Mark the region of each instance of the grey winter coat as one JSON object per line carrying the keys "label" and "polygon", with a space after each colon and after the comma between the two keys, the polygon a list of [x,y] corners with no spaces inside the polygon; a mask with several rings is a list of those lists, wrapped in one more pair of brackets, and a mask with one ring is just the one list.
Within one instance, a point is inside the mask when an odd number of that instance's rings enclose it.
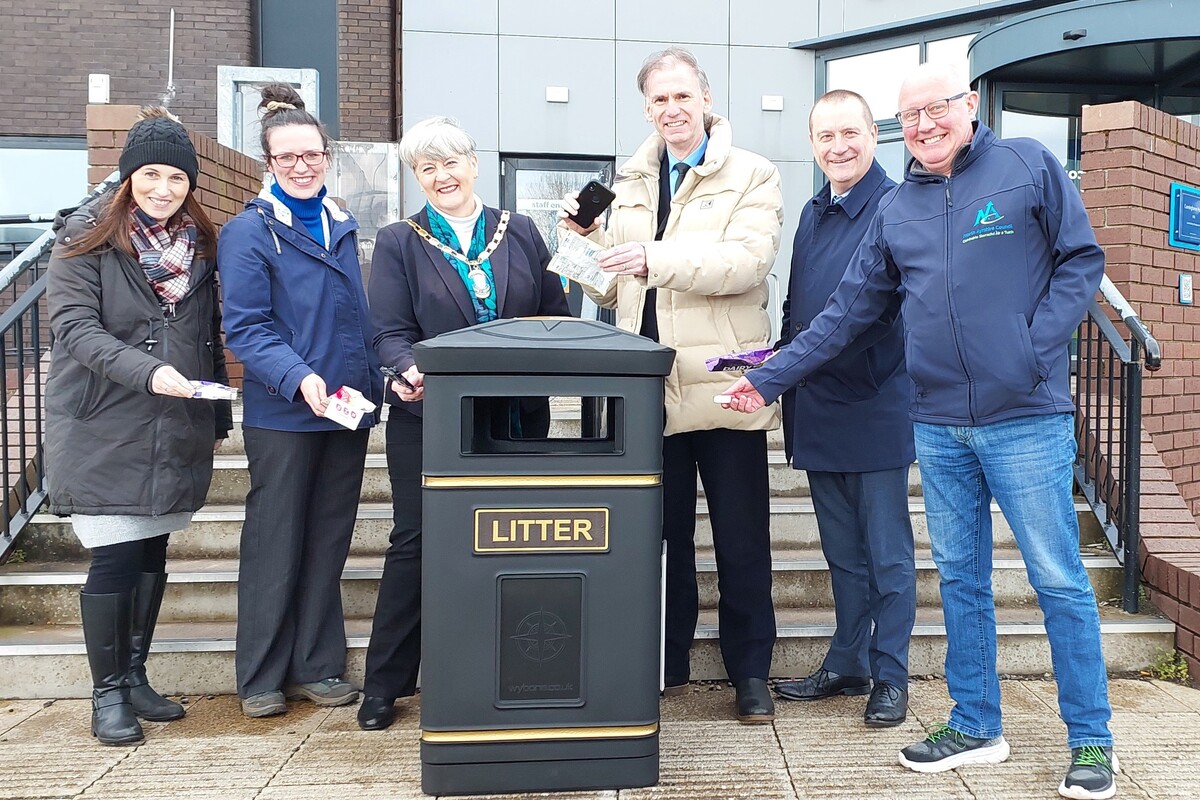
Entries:
{"label": "grey winter coat", "polygon": [[47,299],[54,342],[46,391],[46,465],[51,512],[61,515],[158,515],[197,510],[203,505],[211,482],[214,439],[225,437],[232,426],[231,403],[158,396],[148,389],[155,368],[169,363],[187,378],[227,382],[214,261],[197,257],[192,263],[191,288],[171,313],[163,311],[140,265],[127,255],[114,249],[64,257],[64,249],[96,224],[96,218],[111,193],[56,221],[57,238],[48,270]]}

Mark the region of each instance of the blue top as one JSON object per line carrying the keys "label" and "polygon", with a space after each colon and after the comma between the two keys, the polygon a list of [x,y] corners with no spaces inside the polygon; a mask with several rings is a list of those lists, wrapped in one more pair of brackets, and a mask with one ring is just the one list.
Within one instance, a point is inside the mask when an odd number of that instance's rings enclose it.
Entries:
{"label": "blue top", "polygon": [[[358,390],[377,405],[383,401],[383,380],[372,344],[374,338],[357,253],[357,224],[353,217],[327,200],[324,207],[331,220],[329,248],[322,247],[295,224],[290,208],[266,190],[223,227],[218,246],[218,266],[223,287],[224,324],[228,347],[244,365],[244,426],[287,431],[343,430],[337,423],[314,415],[298,390],[302,380],[312,373],[320,375],[330,393],[344,385]],[[375,414],[364,415],[359,427],[368,427],[378,421]]]}
{"label": "blue top", "polygon": [[672,197],[677,188],[679,178],[679,174],[675,169],[676,165],[680,163],[686,163],[691,169],[702,163],[706,150],[709,139],[707,132],[704,132],[700,143],[695,150],[683,159],[677,159],[667,149],[668,168]]}
{"label": "blue top", "polygon": [[915,422],[972,427],[1024,416],[1073,412],[1067,346],[1094,296],[1104,272],[1104,256],[1091,227],[1079,193],[1054,155],[1038,141],[1021,138],[1000,140],[982,123],[976,123],[975,135],[948,177],[932,174],[910,159],[904,183],[881,201],[879,211],[826,308],[774,358],[746,376],[769,401],[820,367],[880,317],[898,288],[902,288],[907,370],[916,387],[910,415]]}
{"label": "blue top", "polygon": [[300,222],[316,242],[324,247],[329,245],[325,242],[324,227],[322,222],[323,200],[327,193],[327,189],[323,185],[316,197],[305,199],[299,199],[291,196],[284,191],[278,182],[273,182],[270,187],[271,193],[290,209],[295,219]]}
{"label": "blue top", "polygon": [[[899,317],[900,297],[895,293],[882,317],[856,337],[841,353],[800,381],[784,400],[785,431],[790,435],[790,452],[794,468],[832,472],[865,472],[897,468],[912,463],[915,457],[912,427],[907,415],[913,388],[904,368],[903,326]],[[789,289],[784,306],[781,345],[789,342],[818,316],[839,283],[884,196],[896,186],[876,161],[838,204],[832,203],[829,182],[803,208],[793,244]]]}

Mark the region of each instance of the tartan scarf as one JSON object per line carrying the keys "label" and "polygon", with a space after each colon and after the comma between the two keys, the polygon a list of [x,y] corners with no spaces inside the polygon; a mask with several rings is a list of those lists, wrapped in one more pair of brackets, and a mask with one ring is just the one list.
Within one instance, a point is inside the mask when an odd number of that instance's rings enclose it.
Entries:
{"label": "tartan scarf", "polygon": [[190,273],[196,245],[197,229],[192,219],[185,213],[181,214],[179,222],[174,227],[173,232],[168,232],[163,224],[149,216],[135,205],[130,212],[130,229],[131,241],[138,254],[138,261],[163,308],[181,301],[190,286]]}

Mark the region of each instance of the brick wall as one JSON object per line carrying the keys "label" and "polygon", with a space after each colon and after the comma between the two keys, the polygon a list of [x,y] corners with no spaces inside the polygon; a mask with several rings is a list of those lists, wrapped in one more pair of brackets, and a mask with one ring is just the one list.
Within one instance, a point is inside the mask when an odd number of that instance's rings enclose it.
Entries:
{"label": "brick wall", "polygon": [[253,52],[251,8],[255,0],[206,0],[202,3],[180,3],[175,0],[56,0],[52,3],[29,0],[0,0],[0,88],[0,135],[82,136],[86,125],[82,110],[87,100],[87,74],[109,73],[112,103],[142,105],[158,102],[166,87],[169,9],[176,7],[174,82],[178,93],[171,107],[193,129],[213,137],[216,132],[216,65],[250,65]]}
{"label": "brick wall", "polygon": [[[205,135],[192,130],[191,137],[199,158],[198,199],[218,228],[242,210],[245,203],[260,191],[264,164],[222,145]],[[87,134],[89,153],[88,181],[91,186],[100,182],[115,169],[129,129],[137,119],[137,106],[89,105],[86,110]],[[226,350],[231,384],[241,387],[242,365]]]}
{"label": "brick wall", "polygon": [[347,140],[372,141],[392,141],[396,139],[396,113],[400,84],[396,68],[399,24],[399,3],[395,0],[338,0],[338,50],[340,138]]}
{"label": "brick wall", "polygon": [[1083,118],[1082,186],[1085,205],[1106,255],[1108,276],[1129,301],[1162,346],[1163,369],[1144,375],[1144,443],[1141,562],[1153,603],[1177,624],[1177,646],[1189,659],[1192,675],[1200,678],[1200,307],[1177,304],[1178,274],[1200,272],[1200,254],[1167,245],[1169,188],[1173,181],[1200,187],[1200,128],[1132,101],[1084,108]]}

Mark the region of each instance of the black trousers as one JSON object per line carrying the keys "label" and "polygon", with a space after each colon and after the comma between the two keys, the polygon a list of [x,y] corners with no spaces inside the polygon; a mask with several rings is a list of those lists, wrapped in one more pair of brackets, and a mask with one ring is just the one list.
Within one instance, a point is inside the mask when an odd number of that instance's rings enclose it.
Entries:
{"label": "black trousers", "polygon": [[166,569],[166,556],[169,534],[141,540],[97,547],[90,551],[91,561],[83,591],[90,594],[110,594],[133,591],[142,573],[164,573]]}
{"label": "black trousers", "polygon": [[244,432],[251,484],[241,538],[236,656],[237,687],[241,697],[282,689],[287,683],[311,682],[342,674],[345,668],[346,640],[340,589],[341,576],[349,550],[359,503],[369,430],[300,432],[246,428]]}
{"label": "black trousers", "polygon": [[366,658],[365,695],[394,698],[414,695],[420,662],[421,615],[422,435],[422,419],[402,410],[392,409],[386,428],[386,451],[393,506],[393,526],[389,539]]}
{"label": "black trousers", "polygon": [[914,544],[908,505],[908,466],[899,468],[861,473],[807,471],[823,550],[830,570],[835,607],[836,629],[822,667],[841,675],[870,676],[877,681],[887,681],[902,688],[907,687],[909,644],[915,621],[916,603]]}
{"label": "black trousers", "polygon": [[709,509],[718,571],[720,647],[728,678],[735,682],[750,677],[768,678],[776,631],[771,592],[772,572],[769,529],[769,487],[766,432],[719,429],[675,434],[664,438],[664,514],[663,533],[667,546],[667,570],[665,656],[665,674],[673,679],[690,677],[689,652],[695,633],[698,611],[694,540],[697,497],[697,469],[703,485]]}

